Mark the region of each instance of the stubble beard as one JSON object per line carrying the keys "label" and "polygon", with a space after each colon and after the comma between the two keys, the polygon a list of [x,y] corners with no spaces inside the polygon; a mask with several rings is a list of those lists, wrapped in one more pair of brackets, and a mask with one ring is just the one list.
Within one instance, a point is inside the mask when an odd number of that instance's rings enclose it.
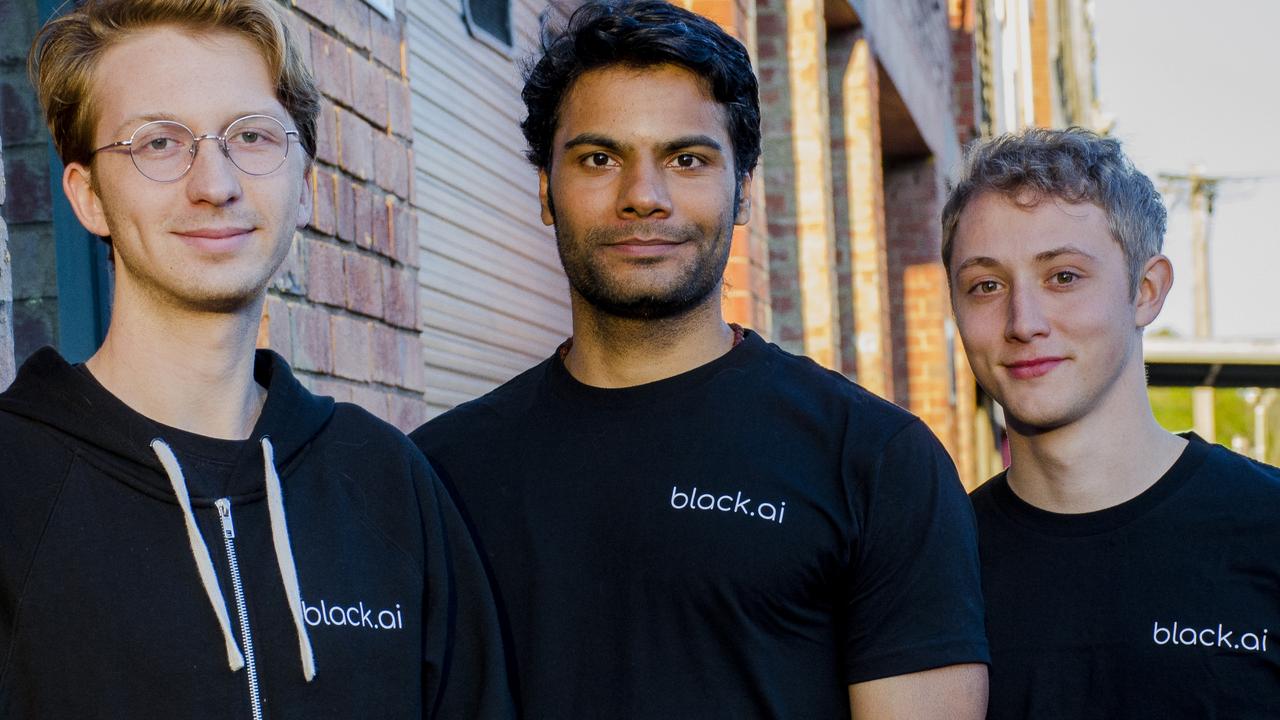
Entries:
{"label": "stubble beard", "polygon": [[[645,223],[633,223],[618,229],[590,228],[581,237],[558,222],[555,228],[558,251],[571,288],[586,302],[600,312],[617,318],[635,320],[662,320],[681,316],[705,303],[719,286],[728,260],[733,223],[730,217],[723,217],[713,230],[692,223],[655,233],[653,226]],[[627,288],[596,258],[594,250],[608,243],[634,236],[664,238],[693,245],[697,250],[696,257],[680,269],[676,277],[665,285]],[[659,265],[664,259],[634,259],[635,264]]]}

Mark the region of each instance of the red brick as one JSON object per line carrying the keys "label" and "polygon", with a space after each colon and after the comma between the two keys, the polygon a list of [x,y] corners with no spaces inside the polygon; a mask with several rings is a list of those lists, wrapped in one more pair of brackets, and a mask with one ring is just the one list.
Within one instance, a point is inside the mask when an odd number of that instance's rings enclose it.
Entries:
{"label": "red brick", "polygon": [[370,45],[370,7],[363,2],[348,0],[338,0],[335,4],[334,19],[334,25],[337,31],[356,47],[366,50]]}
{"label": "red brick", "polygon": [[316,137],[317,147],[316,152],[318,160],[335,165],[339,163],[337,127],[337,107],[327,99],[322,99],[320,110],[317,117]]}
{"label": "red brick", "polygon": [[334,21],[334,14],[333,12],[334,4],[333,0],[293,0],[293,5],[298,9],[318,20],[325,25],[333,25]]}
{"label": "red brick", "polygon": [[408,433],[414,430],[427,420],[427,403],[420,398],[398,394],[388,394],[389,414],[387,420],[404,433]]}
{"label": "red brick", "polygon": [[373,160],[373,130],[369,124],[358,116],[344,109],[338,109],[338,131],[340,162],[344,169],[361,179],[369,179],[372,173],[370,165]]}
{"label": "red brick", "polygon": [[398,203],[391,207],[392,257],[400,263],[412,266],[416,265],[417,253],[417,244],[415,216],[413,210],[405,204]]}
{"label": "red brick", "polygon": [[289,251],[281,265],[277,270],[271,284],[272,289],[284,294],[293,295],[306,295],[306,265],[304,257],[304,249],[306,241],[300,232],[295,231],[291,243]]}
{"label": "red brick", "polygon": [[322,377],[311,379],[311,391],[316,395],[333,397],[337,402],[352,402],[352,390],[350,385],[332,378]]}
{"label": "red brick", "polygon": [[370,323],[366,320],[340,315],[331,316],[331,334],[333,345],[333,371],[335,375],[353,380],[366,381],[370,379],[371,360],[370,353]]}
{"label": "red brick", "polygon": [[307,67],[313,67],[309,24],[303,16],[296,12],[282,12],[287,30],[298,51]]}
{"label": "red brick", "polygon": [[372,379],[376,382],[392,386],[400,384],[403,373],[398,339],[399,331],[392,327],[376,322],[372,327],[372,344],[373,348],[372,357],[373,364],[372,371]]}
{"label": "red brick", "polygon": [[405,72],[403,67],[401,49],[402,29],[398,22],[388,20],[378,13],[371,13],[370,22],[372,51],[375,58],[397,74],[403,77]]}
{"label": "red brick", "polygon": [[[313,69],[317,84],[322,92],[342,105],[350,106],[352,101],[349,51],[342,42],[313,27],[310,32]],[[327,4],[331,0],[321,0]]]}
{"label": "red brick", "polygon": [[363,186],[356,184],[352,186],[353,194],[354,224],[354,240],[358,246],[367,249],[371,248],[373,244],[373,226],[374,208],[381,206],[379,198],[375,197]]}
{"label": "red brick", "polygon": [[388,417],[388,404],[386,394],[371,386],[365,385],[357,385],[352,387],[352,402],[368,411],[377,417],[384,420]]}
{"label": "red brick", "polygon": [[347,250],[344,254],[344,263],[346,286],[347,308],[355,312],[374,317],[381,317],[383,313],[383,302],[381,282],[381,268],[383,263],[376,257]]}
{"label": "red brick", "polygon": [[395,134],[406,137],[411,137],[413,133],[412,120],[412,99],[410,86],[408,82],[396,76],[390,76],[386,77],[390,128]]}
{"label": "red brick", "polygon": [[402,199],[407,199],[409,192],[409,151],[400,139],[387,133],[379,132],[373,135],[374,144],[376,181],[379,186]]}
{"label": "red brick", "polygon": [[345,305],[345,288],[343,274],[343,263],[342,250],[336,246],[322,241],[313,240],[308,243],[308,267],[307,280],[308,298],[312,301],[341,307]]}
{"label": "red brick", "polygon": [[344,176],[338,178],[337,193],[337,235],[342,241],[351,242],[355,239],[355,221],[354,194],[353,185],[349,179]]}
{"label": "red brick", "polygon": [[371,249],[383,255],[390,257],[392,253],[391,238],[391,209],[394,204],[394,199],[389,196],[382,196],[381,203],[376,195],[371,210],[371,226],[372,238]]}
{"label": "red brick", "polygon": [[324,309],[306,304],[295,304],[288,306],[292,328],[292,363],[297,370],[327,373],[332,371],[330,326],[329,315]]}
{"label": "red brick", "polygon": [[331,235],[335,233],[337,226],[336,207],[337,177],[334,173],[314,167],[312,174],[313,206],[310,226],[321,233]]}
{"label": "red brick", "polygon": [[394,382],[399,386],[419,393],[423,392],[426,388],[422,341],[417,333],[397,332],[398,352],[401,370],[400,377]]}
{"label": "red brick", "polygon": [[383,265],[384,318],[392,325],[417,330],[417,310],[418,288],[416,271],[410,268],[395,268]]}
{"label": "red brick", "polygon": [[390,122],[389,114],[387,77],[388,73],[373,62],[358,55],[351,57],[352,68],[354,109],[380,130],[387,130]]}
{"label": "red brick", "polygon": [[258,346],[270,348],[279,354],[292,364],[292,336],[289,306],[283,299],[273,295],[269,295],[264,306],[263,319],[263,328],[266,332],[260,332]]}

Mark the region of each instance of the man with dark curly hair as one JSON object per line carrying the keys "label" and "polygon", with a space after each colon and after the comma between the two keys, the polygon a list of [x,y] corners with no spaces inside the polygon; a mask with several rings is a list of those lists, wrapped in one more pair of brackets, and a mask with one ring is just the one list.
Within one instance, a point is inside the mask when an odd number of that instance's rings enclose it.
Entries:
{"label": "man with dark curly hair", "polygon": [[573,334],[550,358],[491,393],[430,422],[413,434],[469,514],[495,581],[515,652],[520,699],[529,718],[974,718],[985,708],[986,654],[972,513],[946,454],[921,421],[805,358],[788,354],[721,316],[721,287],[734,225],[746,223],[760,142],[758,87],[745,48],[709,20],[663,2],[650,1],[581,8],[529,68],[524,93],[529,157],[539,172],[543,222],[553,226],[571,294]]}
{"label": "man with dark curly hair", "polygon": [[1035,129],[978,144],[970,150],[959,181],[943,212],[943,251],[960,335],[978,382],[1005,410],[1012,461],[1010,468],[974,491],[992,658],[990,715],[993,720],[1109,718],[1274,719],[1280,711],[1280,650],[1271,634],[1280,632],[1280,472],[1187,433],[1179,436],[1162,429],[1151,412],[1142,357],[1142,332],[1158,316],[1172,282],[1171,262],[1160,253],[1167,214],[1153,184],[1125,156],[1118,141],[1079,128],[1061,131]]}

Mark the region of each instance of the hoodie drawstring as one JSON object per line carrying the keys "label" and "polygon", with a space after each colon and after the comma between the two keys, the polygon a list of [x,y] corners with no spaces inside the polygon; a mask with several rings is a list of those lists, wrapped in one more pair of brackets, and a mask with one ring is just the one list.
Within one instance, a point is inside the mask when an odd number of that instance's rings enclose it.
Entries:
{"label": "hoodie drawstring", "polygon": [[245,662],[231,629],[226,601],[219,584],[208,548],[196,524],[183,472],[175,455],[163,440],[154,439],[150,444],[164,468],[182,510],[190,548],[204,589],[222,630],[230,669],[234,672],[244,667]]}
{"label": "hoodie drawstring", "polygon": [[299,584],[284,511],[282,488],[275,465],[273,447],[266,436],[261,441],[265,464],[265,477],[271,532],[278,566],[295,626],[304,677],[307,682],[312,681],[316,673],[314,656],[303,616]]}
{"label": "hoodie drawstring", "polygon": [[[220,625],[225,641],[229,667],[234,672],[244,667],[245,662],[231,629],[227,604],[216,575],[208,548],[196,524],[183,472],[175,455],[164,441],[156,438],[150,444],[165,470],[183,512],[190,548],[204,589]],[[314,656],[303,616],[299,585],[284,512],[282,489],[274,461],[274,450],[268,438],[263,437],[261,441],[264,458],[269,520],[277,563],[296,630],[303,673],[306,682],[312,681],[316,673]]]}

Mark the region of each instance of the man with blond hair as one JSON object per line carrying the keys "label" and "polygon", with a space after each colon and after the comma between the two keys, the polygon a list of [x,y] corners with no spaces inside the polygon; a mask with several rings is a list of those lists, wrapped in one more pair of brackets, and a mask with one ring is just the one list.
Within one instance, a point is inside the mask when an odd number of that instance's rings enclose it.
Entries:
{"label": "man with blond hair", "polygon": [[469,535],[422,455],[400,433],[356,407],[309,394],[278,355],[253,349],[266,288],[310,210],[309,173],[315,150],[316,89],[273,3],[266,0],[87,0],[46,24],[35,39],[29,67],[65,170],[63,187],[81,224],[111,245],[114,273],[113,318],[103,346],[84,365],[70,365],[50,348],[34,354],[0,402],[0,718],[509,718],[511,703],[491,594]]}
{"label": "man with blond hair", "polygon": [[1062,718],[1258,719],[1276,717],[1280,696],[1280,471],[1188,434],[1174,435],[1158,425],[1149,402],[1142,358],[1142,332],[1157,318],[1172,283],[1172,265],[1161,252],[1167,214],[1153,185],[1124,155],[1119,142],[1078,128],[1064,131],[1030,130],[974,146],[943,212],[943,258],[948,270],[952,303],[969,361],[980,384],[1003,408],[1008,424],[1011,466],[971,494],[977,517],[991,652],[990,719]]}

